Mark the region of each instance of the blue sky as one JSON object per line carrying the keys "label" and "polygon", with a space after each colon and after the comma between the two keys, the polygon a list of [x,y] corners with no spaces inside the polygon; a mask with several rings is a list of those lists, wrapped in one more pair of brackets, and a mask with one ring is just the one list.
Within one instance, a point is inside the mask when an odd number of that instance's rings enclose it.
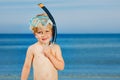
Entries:
{"label": "blue sky", "polygon": [[29,19],[37,14],[38,14],[45,12],[36,5],[39,3],[43,3],[50,11],[54,17],[56,21],[58,30],[58,33],[120,33],[120,0],[0,0],[0,33],[31,33],[31,31],[29,29]]}

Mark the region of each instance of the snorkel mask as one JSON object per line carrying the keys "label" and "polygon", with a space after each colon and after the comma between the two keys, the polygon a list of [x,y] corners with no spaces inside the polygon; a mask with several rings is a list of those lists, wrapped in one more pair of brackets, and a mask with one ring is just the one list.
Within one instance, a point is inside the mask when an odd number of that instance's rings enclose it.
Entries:
{"label": "snorkel mask", "polygon": [[36,27],[40,24],[45,27],[49,24],[53,25],[52,21],[50,20],[48,16],[41,15],[37,15],[37,16],[32,18],[30,21],[30,27]]}

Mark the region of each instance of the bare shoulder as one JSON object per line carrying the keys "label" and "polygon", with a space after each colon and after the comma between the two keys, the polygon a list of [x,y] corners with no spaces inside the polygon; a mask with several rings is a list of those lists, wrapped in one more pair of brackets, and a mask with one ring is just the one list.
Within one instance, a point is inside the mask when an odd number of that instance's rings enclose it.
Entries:
{"label": "bare shoulder", "polygon": [[57,55],[58,54],[62,54],[62,53],[60,45],[56,44],[53,44],[53,48]]}
{"label": "bare shoulder", "polygon": [[28,49],[28,50],[32,51],[34,47],[34,44],[33,44],[29,46]]}
{"label": "bare shoulder", "polygon": [[29,46],[27,52],[29,53],[33,53],[34,51],[34,47],[35,49],[36,44],[33,44]]}
{"label": "bare shoulder", "polygon": [[53,48],[57,49],[56,50],[60,49],[60,45],[56,44],[53,44]]}
{"label": "bare shoulder", "polygon": [[35,43],[31,45],[27,48],[33,50],[37,45],[37,43]]}

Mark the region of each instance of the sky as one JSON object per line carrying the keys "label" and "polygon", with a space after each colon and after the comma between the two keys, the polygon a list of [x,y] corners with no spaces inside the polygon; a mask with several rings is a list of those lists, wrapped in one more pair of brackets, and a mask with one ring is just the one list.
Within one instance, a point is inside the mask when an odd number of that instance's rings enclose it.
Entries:
{"label": "sky", "polygon": [[0,34],[5,33],[32,33],[29,29],[29,21],[32,17],[36,15],[45,12],[40,8],[39,8],[37,4],[42,3],[47,7],[53,16],[56,22],[57,26],[58,33],[74,33],[72,34],[81,33],[120,33],[120,0],[0,0]]}

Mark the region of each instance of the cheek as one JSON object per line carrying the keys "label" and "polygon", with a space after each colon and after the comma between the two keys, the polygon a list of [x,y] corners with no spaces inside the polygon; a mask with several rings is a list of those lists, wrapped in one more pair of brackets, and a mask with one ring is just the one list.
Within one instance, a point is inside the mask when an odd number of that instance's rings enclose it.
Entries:
{"label": "cheek", "polygon": [[39,34],[37,34],[35,35],[37,39],[41,38]]}
{"label": "cheek", "polygon": [[51,32],[49,36],[52,38],[52,34]]}

